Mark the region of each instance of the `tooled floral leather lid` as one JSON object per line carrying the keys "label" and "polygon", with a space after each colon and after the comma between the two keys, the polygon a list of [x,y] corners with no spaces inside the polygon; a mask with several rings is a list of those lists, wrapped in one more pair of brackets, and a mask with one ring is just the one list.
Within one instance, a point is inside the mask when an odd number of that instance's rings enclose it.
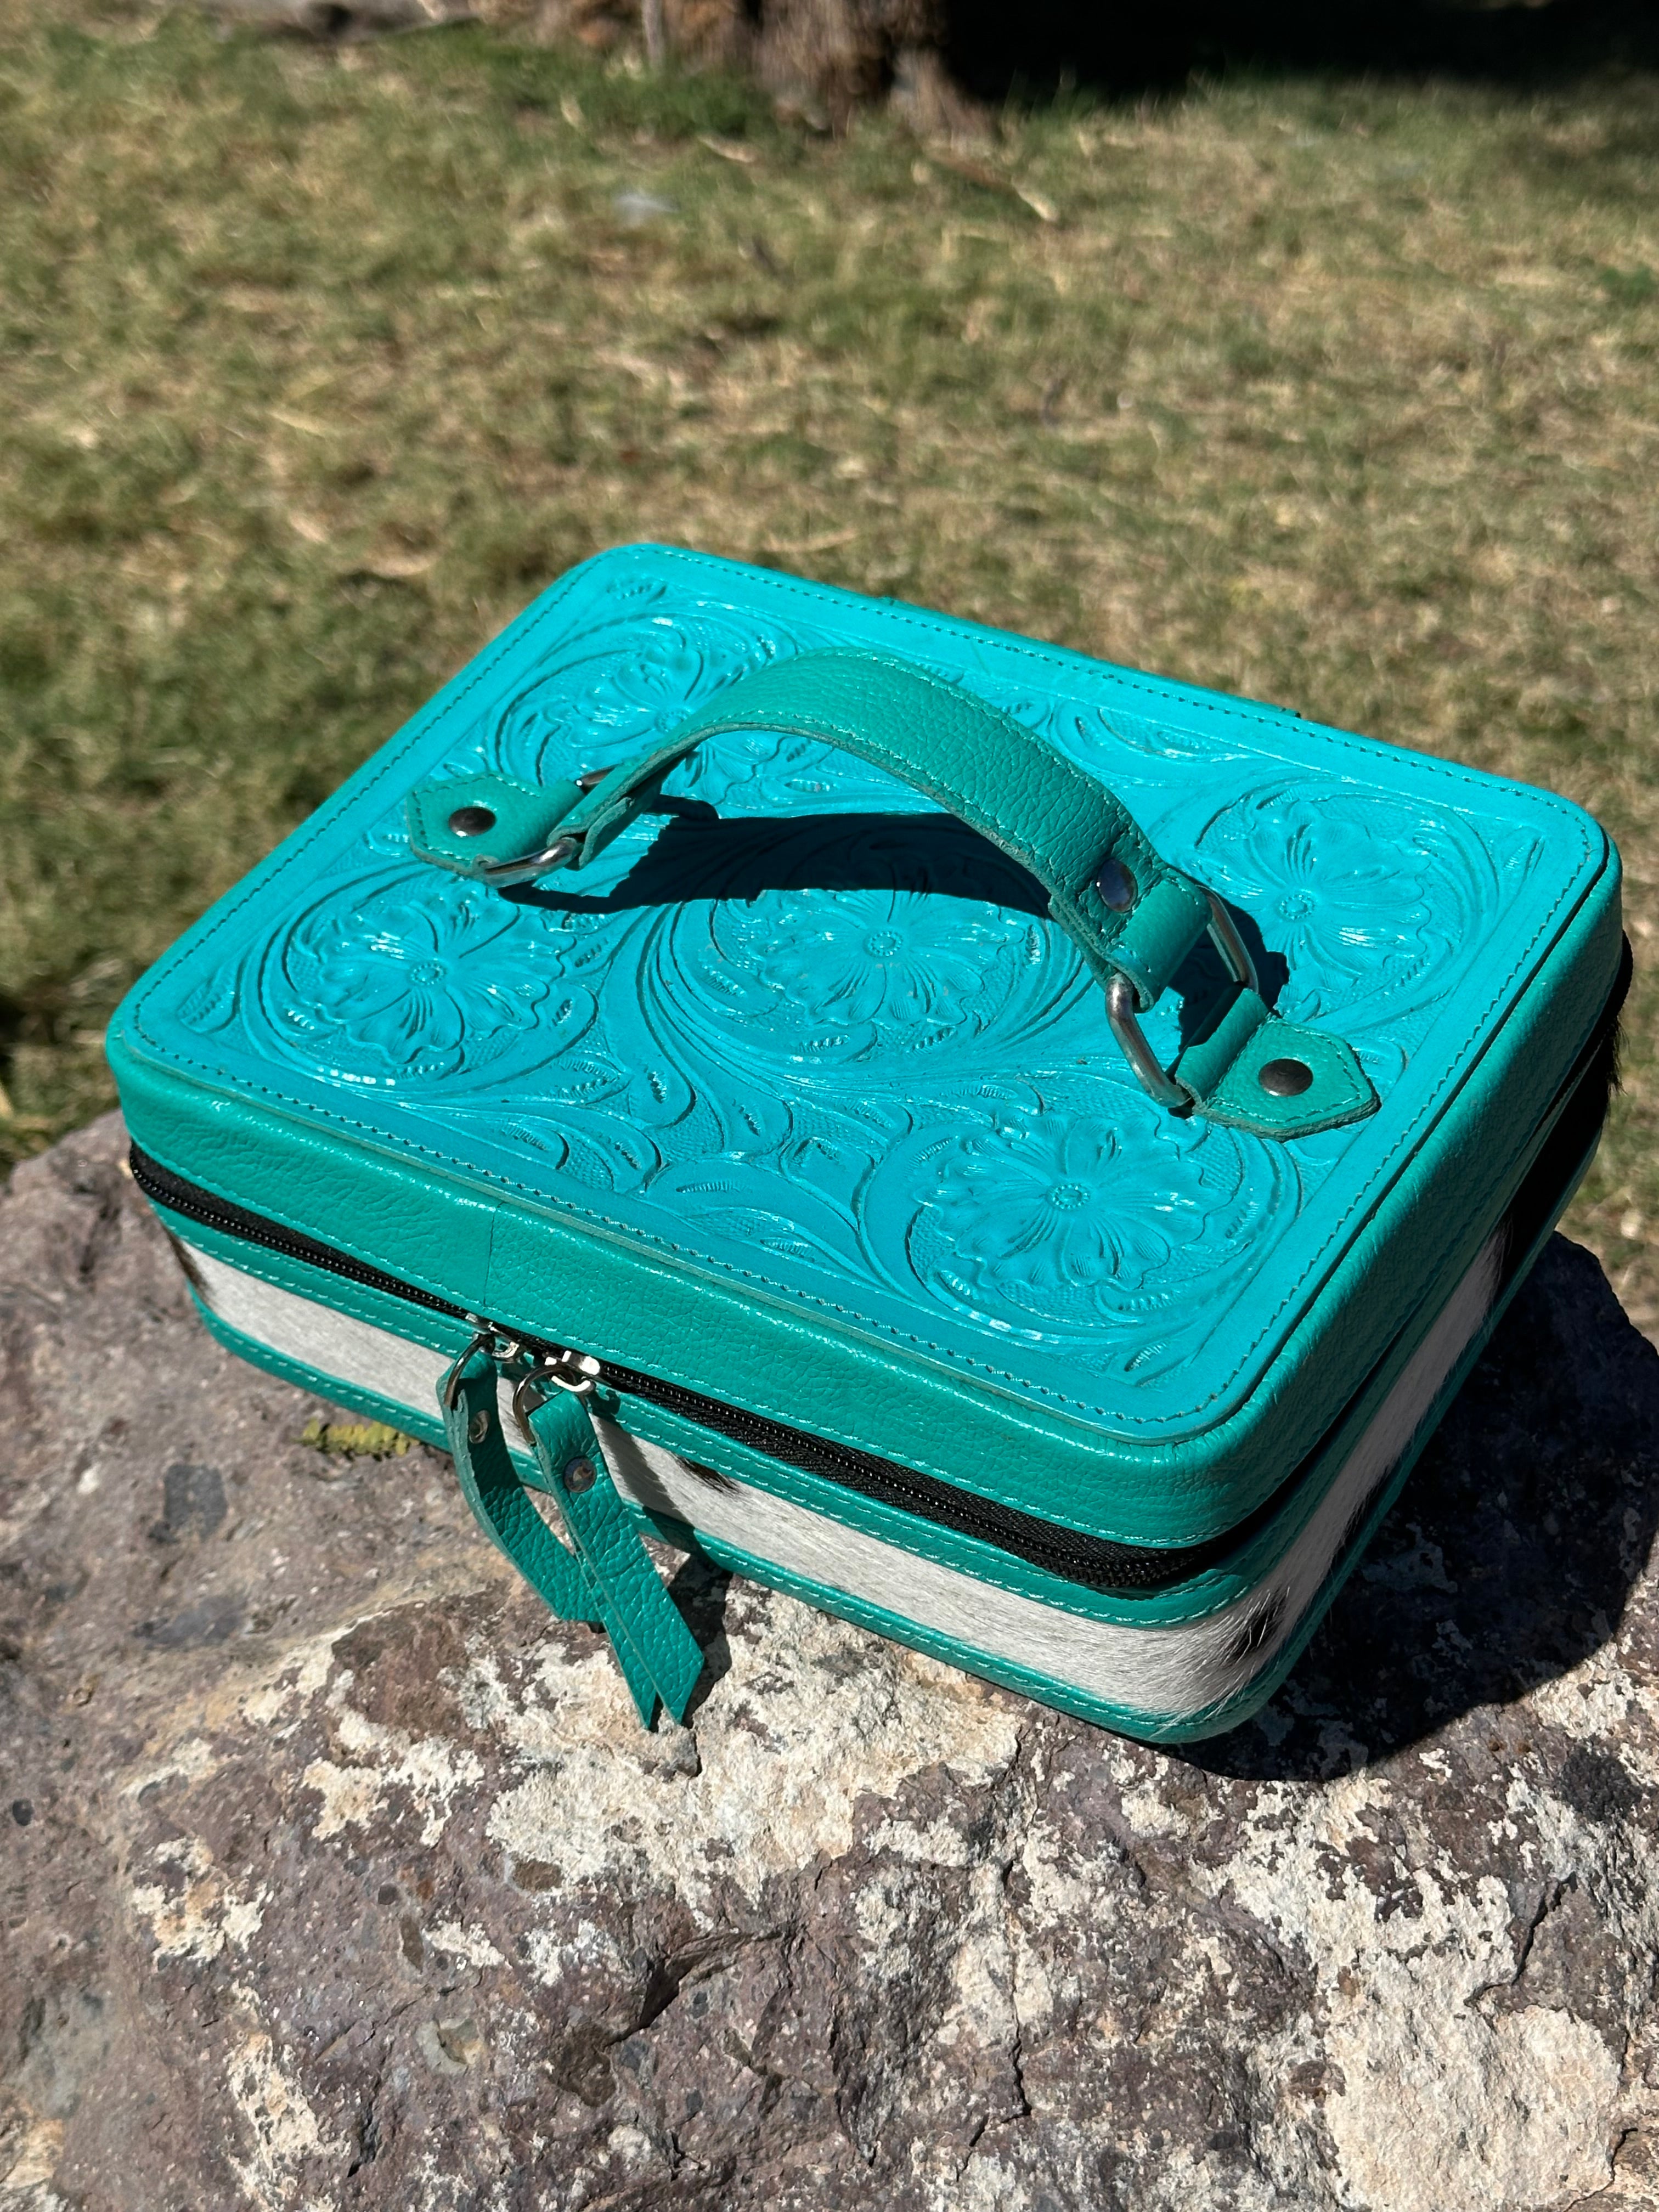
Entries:
{"label": "tooled floral leather lid", "polygon": [[[134,994],[132,1042],[198,1080],[453,1163],[488,1187],[574,1213],[749,1288],[1143,1437],[1174,1436],[1235,1403],[1368,1217],[1607,861],[1606,840],[1585,815],[1548,795],[945,618],[684,553],[637,547],[603,556],[562,580],[295,840]],[[959,681],[1044,732],[1116,792],[1170,859],[1229,902],[1282,1013],[1340,1030],[1382,1100],[1372,1120],[1287,1145],[1169,1113],[1142,1093],[1107,1027],[1101,991],[1020,869],[911,791],[842,752],[762,732],[713,741],[673,774],[662,802],[584,873],[501,892],[420,864],[408,852],[402,799],[416,779],[493,770],[533,783],[615,765],[739,675],[774,657],[825,645],[871,647]],[[1179,1002],[1170,993],[1144,1025],[1166,1062],[1178,1046]]]}

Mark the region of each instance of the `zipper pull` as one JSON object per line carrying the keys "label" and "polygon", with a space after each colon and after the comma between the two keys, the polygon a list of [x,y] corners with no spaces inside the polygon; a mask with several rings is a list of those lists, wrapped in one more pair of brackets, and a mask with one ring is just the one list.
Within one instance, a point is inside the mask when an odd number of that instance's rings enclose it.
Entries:
{"label": "zipper pull", "polygon": [[534,1438],[520,1400],[532,1386],[552,1386],[581,1398],[592,1395],[604,1370],[597,1358],[580,1353],[569,1346],[538,1346],[536,1364],[514,1391],[514,1412],[527,1442],[534,1448]]}
{"label": "zipper pull", "polygon": [[536,1509],[511,1458],[498,1415],[499,1369],[489,1349],[495,1334],[481,1328],[438,1387],[445,1431],[461,1490],[479,1526],[560,1619],[596,1620],[603,1616],[603,1602],[580,1557],[561,1542]]}
{"label": "zipper pull", "polygon": [[650,1728],[659,1697],[676,1720],[682,1720],[703,1667],[702,1653],[670,1598],[630,1513],[615,1488],[588,1412],[600,1363],[566,1351],[531,1371],[514,1392],[514,1408],[570,1540],[602,1601],[605,1620],[617,1657],[645,1725]]}
{"label": "zipper pull", "polygon": [[[651,1727],[659,1699],[681,1721],[704,1665],[701,1650],[675,1607],[613,1483],[588,1412],[602,1370],[599,1360],[566,1346],[525,1344],[477,1316],[467,1316],[475,1334],[438,1386],[447,1437],[465,1494],[483,1528],[562,1619],[600,1617],[643,1724]],[[514,1414],[568,1539],[568,1548],[558,1543],[527,1498],[495,1419],[498,1379],[527,1358],[534,1363],[518,1379],[511,1400]]]}

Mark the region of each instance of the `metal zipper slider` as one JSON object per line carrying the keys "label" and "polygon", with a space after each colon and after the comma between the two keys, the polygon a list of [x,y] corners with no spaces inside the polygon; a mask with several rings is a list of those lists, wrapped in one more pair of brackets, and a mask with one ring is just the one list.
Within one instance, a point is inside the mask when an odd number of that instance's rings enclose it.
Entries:
{"label": "metal zipper slider", "polygon": [[468,1314],[465,1318],[477,1332],[458,1356],[445,1376],[441,1394],[446,1410],[453,1410],[459,1401],[464,1370],[476,1353],[483,1351],[500,1364],[507,1364],[519,1357],[522,1348],[520,1340],[475,1315]]}
{"label": "metal zipper slider", "polygon": [[538,1377],[580,1396],[592,1394],[603,1371],[600,1361],[592,1356],[581,1354],[570,1347],[548,1346],[536,1372]]}
{"label": "metal zipper slider", "polygon": [[528,1417],[535,1407],[545,1402],[550,1389],[562,1389],[579,1398],[591,1396],[602,1373],[601,1362],[569,1347],[554,1346],[538,1348],[537,1362],[518,1384],[513,1397],[514,1413],[527,1441],[534,1444]]}

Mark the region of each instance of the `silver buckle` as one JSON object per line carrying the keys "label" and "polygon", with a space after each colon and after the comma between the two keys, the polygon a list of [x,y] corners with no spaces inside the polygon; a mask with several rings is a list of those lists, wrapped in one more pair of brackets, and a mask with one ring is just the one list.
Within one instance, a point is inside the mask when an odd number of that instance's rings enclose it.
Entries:
{"label": "silver buckle", "polygon": [[[1121,1048],[1144,1089],[1157,1103],[1171,1109],[1187,1108],[1194,1103],[1194,1094],[1160,1064],[1147,1042],[1139,1022],[1135,986],[1127,974],[1115,972],[1106,993],[1109,1021]],[[1252,958],[1224,905],[1214,892],[1201,885],[1212,912],[1207,933],[1235,982],[1259,994],[1259,982]]]}

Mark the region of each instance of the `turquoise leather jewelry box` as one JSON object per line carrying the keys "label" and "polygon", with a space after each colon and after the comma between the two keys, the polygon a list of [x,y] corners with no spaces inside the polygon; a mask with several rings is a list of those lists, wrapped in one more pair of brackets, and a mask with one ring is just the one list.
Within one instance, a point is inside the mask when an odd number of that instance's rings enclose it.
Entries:
{"label": "turquoise leather jewelry box", "polygon": [[1594,820],[1552,794],[969,624],[674,550],[632,546],[585,563],[551,588],[141,980],[109,1032],[138,1179],[174,1237],[208,1327],[262,1366],[448,1449],[480,1522],[562,1614],[604,1623],[643,1717],[686,1711],[702,1664],[640,1533],[644,1529],[1054,1705],[1146,1738],[1206,1735],[1252,1711],[1291,1667],[1581,1176],[1600,1133],[1625,975],[1616,854]]}

